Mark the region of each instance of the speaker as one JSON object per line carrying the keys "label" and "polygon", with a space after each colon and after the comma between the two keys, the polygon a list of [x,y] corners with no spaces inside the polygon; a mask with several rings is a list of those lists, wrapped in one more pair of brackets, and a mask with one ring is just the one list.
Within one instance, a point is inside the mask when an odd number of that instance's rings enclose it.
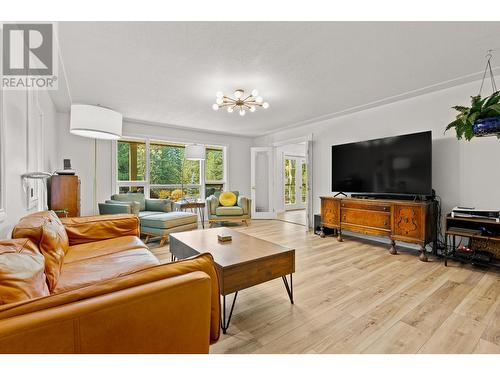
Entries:
{"label": "speaker", "polygon": [[[321,215],[314,215],[314,233],[318,235],[320,234],[321,228]],[[324,228],[323,232],[324,230],[325,235],[332,235],[334,234],[334,230],[329,228]]]}

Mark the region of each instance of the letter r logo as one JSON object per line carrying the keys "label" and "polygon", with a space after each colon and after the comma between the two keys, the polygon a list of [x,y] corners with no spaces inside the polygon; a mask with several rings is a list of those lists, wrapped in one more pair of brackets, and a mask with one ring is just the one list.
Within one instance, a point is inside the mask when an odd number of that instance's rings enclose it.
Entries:
{"label": "letter r logo", "polygon": [[32,75],[36,76],[49,75],[53,74],[53,24],[4,24],[3,43],[3,75]]}

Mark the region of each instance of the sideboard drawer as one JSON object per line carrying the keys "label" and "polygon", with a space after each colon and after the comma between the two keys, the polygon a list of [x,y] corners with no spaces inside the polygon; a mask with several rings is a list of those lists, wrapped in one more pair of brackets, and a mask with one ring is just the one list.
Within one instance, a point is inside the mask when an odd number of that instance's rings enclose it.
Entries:
{"label": "sideboard drawer", "polygon": [[349,208],[365,210],[374,211],[385,212],[390,213],[391,209],[391,205],[385,203],[373,202],[365,202],[357,200],[353,200],[353,201],[346,200],[341,202],[341,206],[344,210],[344,208]]}
{"label": "sideboard drawer", "polygon": [[344,208],[341,212],[341,223],[352,224],[374,228],[387,229],[391,229],[391,221],[390,212],[370,211],[363,211],[355,209]]}

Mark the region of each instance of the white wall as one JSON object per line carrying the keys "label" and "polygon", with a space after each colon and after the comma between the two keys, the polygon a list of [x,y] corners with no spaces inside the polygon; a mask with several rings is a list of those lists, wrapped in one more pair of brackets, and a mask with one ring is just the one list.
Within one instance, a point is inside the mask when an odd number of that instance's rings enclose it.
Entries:
{"label": "white wall", "polygon": [[[165,126],[123,121],[123,137],[134,137],[183,142],[188,142],[227,146],[228,152],[227,156],[228,168],[228,189],[239,190],[242,195],[250,196],[250,147],[252,143],[252,138],[223,135],[207,132],[186,130]],[[69,114],[59,114],[59,125],[61,129],[61,158],[71,158],[72,166],[81,178],[81,215],[92,215],[94,163],[94,140],[75,136],[69,133]],[[102,202],[107,199],[113,194],[112,167],[112,141],[98,141],[98,179],[97,202]]]}
{"label": "white wall", "polygon": [[[58,147],[58,133],[55,107],[47,91],[37,91],[32,96],[28,96],[25,90],[4,90],[4,105],[5,167],[6,189],[6,216],[0,224],[0,238],[10,238],[10,232],[19,219],[32,211],[36,211],[39,207],[28,210],[26,202],[26,194],[22,184],[21,175],[36,164],[36,169],[51,172],[61,167],[62,161],[59,156]],[[28,157],[27,136],[29,123],[28,119],[36,118],[38,114],[35,110],[34,104],[36,100],[43,116],[43,135],[34,139],[35,146],[41,148],[36,160],[30,157],[32,166],[28,166]],[[38,122],[30,125],[39,126]]]}
{"label": "white wall", "polygon": [[268,146],[281,141],[313,134],[313,186],[314,212],[319,213],[319,195],[331,195],[331,145],[429,130],[433,131],[433,187],[442,198],[443,204],[443,212],[448,212],[454,205],[500,208],[500,195],[497,190],[500,183],[500,141],[495,137],[473,139],[470,143],[465,141],[457,141],[453,131],[443,134],[445,126],[454,119],[455,113],[450,106],[462,104],[468,105],[471,96],[477,93],[480,82],[466,84],[344,116],[281,131],[255,139],[254,144],[260,146]]}

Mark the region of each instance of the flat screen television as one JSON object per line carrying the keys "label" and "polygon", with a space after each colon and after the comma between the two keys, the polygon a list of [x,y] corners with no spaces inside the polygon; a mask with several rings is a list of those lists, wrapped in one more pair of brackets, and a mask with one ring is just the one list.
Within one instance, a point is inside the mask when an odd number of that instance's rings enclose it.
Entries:
{"label": "flat screen television", "polygon": [[431,131],[417,133],[332,146],[332,191],[337,192],[377,195],[432,195],[432,150]]}

